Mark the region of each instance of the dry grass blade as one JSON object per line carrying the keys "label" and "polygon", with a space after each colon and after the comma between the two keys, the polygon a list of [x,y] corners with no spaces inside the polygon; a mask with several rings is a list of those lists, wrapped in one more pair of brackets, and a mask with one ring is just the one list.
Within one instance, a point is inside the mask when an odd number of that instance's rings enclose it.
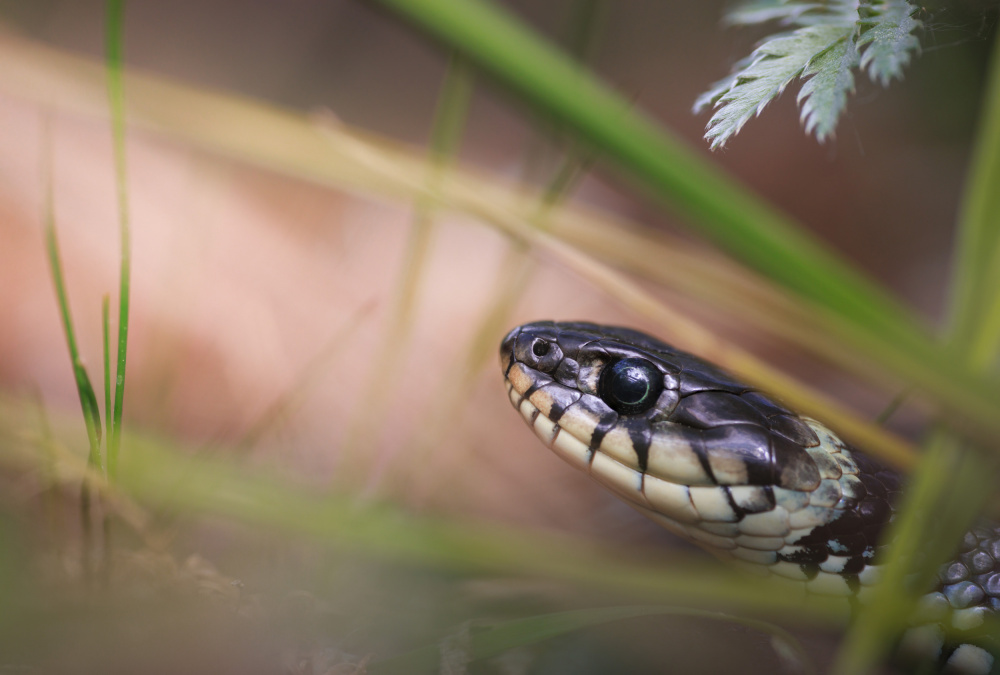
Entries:
{"label": "dry grass blade", "polygon": [[[910,443],[861,419],[830,398],[793,380],[740,348],[723,340],[692,320],[673,310],[628,278],[569,245],[531,227],[516,214],[500,211],[478,192],[456,188],[448,193],[448,202],[491,223],[510,235],[546,253],[577,272],[626,306],[658,323],[669,341],[682,349],[699,354],[720,364],[754,385],[775,393],[800,412],[828,422],[850,440],[902,468],[909,468],[916,458]],[[367,163],[371,169],[405,183],[411,180],[366,147],[358,146],[355,152],[358,161]],[[421,190],[420,185],[411,185],[412,190]]]}
{"label": "dry grass blade", "polygon": [[[777,325],[808,347],[824,350],[846,362],[854,352],[819,336],[830,322],[804,305],[791,303],[761,284],[744,284],[745,277],[720,263],[705,267],[714,271],[705,277],[680,254],[664,259],[639,253],[644,246],[666,256],[673,246],[643,236],[635,229],[617,227],[618,221],[575,206],[551,213],[553,236],[540,237],[525,222],[539,202],[537,196],[526,195],[467,171],[451,173],[438,192],[428,193],[426,179],[429,166],[425,157],[339,126],[306,123],[301,117],[238,100],[140,77],[128,78],[132,120],[226,155],[322,183],[403,200],[432,199],[438,207],[468,213],[521,240],[550,251],[629,306],[657,321],[677,346],[717,360],[739,376],[774,393],[802,411],[825,420],[854,441],[893,462],[907,467],[912,457],[907,444],[836,406],[826,397],[808,390],[731,345],[724,347],[720,340],[671,310],[624,276],[557,238],[571,239],[570,231],[596,248],[605,247],[622,264],[628,261],[664,282],[669,281],[683,288],[701,287],[704,299],[723,298],[732,292],[729,307],[746,300],[747,306],[782,308],[761,314],[769,319],[784,316]],[[0,41],[0,89],[32,91],[39,101],[87,114],[103,114],[87,97],[71,93],[100,72],[90,64],[25,43]],[[864,359],[854,367],[885,383],[886,377]],[[5,54],[19,54],[18,67],[13,67]],[[67,77],[74,81],[75,90],[68,89]],[[880,354],[889,363],[893,355]],[[739,288],[753,289],[744,295]]]}
{"label": "dry grass blade", "polygon": [[[362,504],[339,497],[316,494],[292,482],[217,458],[181,455],[174,447],[152,438],[127,435],[128,455],[114,484],[94,475],[104,500],[142,536],[149,525],[148,511],[158,509],[201,517],[219,516],[282,534],[303,536],[347,552],[356,552],[375,559],[430,566],[441,572],[518,575],[556,579],[583,587],[603,589],[648,602],[690,603],[696,607],[712,607],[729,611],[788,612],[813,625],[841,625],[846,618],[843,604],[831,598],[809,598],[797,593],[780,592],[781,584],[766,579],[752,585],[719,565],[707,564],[702,556],[667,555],[651,549],[628,550],[550,533],[533,533],[500,525],[417,516],[389,505]],[[45,452],[54,452],[56,481],[63,485],[78,481],[90,471],[83,459],[58,442],[43,450],[34,436],[21,432],[18,442],[0,444],[0,467],[31,471],[45,463]],[[0,431],[21,428],[21,420],[31,417],[25,403],[8,399],[0,410]],[[70,436],[79,429],[54,420],[58,438],[65,429]]]}
{"label": "dry grass blade", "polygon": [[[328,116],[309,119],[255,103],[135,75],[129,75],[130,123],[165,133],[214,152],[325,185],[410,202],[416,197],[410,187],[429,171],[426,155],[330,122]],[[804,346],[821,345],[829,332],[829,322],[726,260],[675,238],[651,235],[646,229],[606,213],[576,205],[566,205],[546,216],[552,232],[590,252],[660,283],[669,283],[730,311],[741,312],[741,316],[776,334],[787,334]],[[101,72],[95,64],[29,43],[8,38],[0,41],[0,88],[15,96],[26,97],[55,108],[96,116],[105,114],[97,99]],[[504,214],[533,214],[541,196],[513,188],[491,176],[481,176],[465,170],[452,172],[447,184],[441,185],[442,197],[451,210],[461,210],[462,204],[448,196],[454,190],[483,195],[476,207]],[[402,182],[357,160],[358,153],[378,159],[377,164],[395,166],[399,175],[410,177]],[[826,337],[826,344],[840,341]]]}
{"label": "dry grass blade", "polygon": [[[412,222],[401,272],[396,285],[389,323],[383,342],[375,358],[367,388],[344,443],[346,451],[364,455],[370,454],[377,442],[377,431],[382,427],[378,422],[395,377],[405,356],[430,251],[435,229],[434,202],[421,193],[416,195]],[[447,167],[459,147],[474,85],[473,71],[462,58],[455,57],[450,62],[440,96],[432,132],[431,157],[431,170],[425,174],[425,193],[438,194]],[[383,450],[366,489],[370,494],[377,489],[396,452]]]}

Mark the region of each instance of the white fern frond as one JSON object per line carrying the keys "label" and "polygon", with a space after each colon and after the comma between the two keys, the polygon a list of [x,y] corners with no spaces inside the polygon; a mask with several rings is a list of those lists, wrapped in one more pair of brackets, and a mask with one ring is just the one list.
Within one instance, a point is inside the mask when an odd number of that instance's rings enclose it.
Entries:
{"label": "white fern frond", "polygon": [[693,112],[696,114],[714,106],[719,100],[737,84],[742,72],[748,68],[753,62],[755,54],[745,57],[734,65],[731,73],[724,78],[712,84],[709,89],[698,97],[693,106]]}
{"label": "white fern frond", "polygon": [[761,112],[767,104],[780,95],[790,82],[800,76],[816,55],[825,53],[850,35],[850,29],[831,30],[829,26],[809,26],[768,39],[753,52],[746,66],[732,75],[727,81],[732,84],[724,92],[721,86],[714,91],[719,96],[700,100],[717,107],[707,126],[706,137],[713,149],[723,146],[750,119]]}
{"label": "white fern frond", "polygon": [[[821,143],[832,136],[838,120],[846,107],[848,94],[854,92],[854,79],[852,71],[860,62],[853,30],[849,35],[844,35],[825,51],[815,56],[806,67],[802,75],[805,80],[797,97],[797,101],[801,109],[800,118],[804,125],[807,134],[813,134]],[[840,27],[824,27],[832,37],[843,31]]]}
{"label": "white fern frond", "polygon": [[913,33],[921,26],[921,22],[913,18],[916,8],[905,0],[883,0],[876,14],[872,17],[868,27],[862,33],[858,41],[858,45],[861,51],[861,68],[867,71],[870,78],[886,87],[893,78],[901,78],[903,69],[920,50],[919,40]]}
{"label": "white fern frond", "polygon": [[725,22],[735,25],[749,25],[772,21],[793,29],[770,36],[761,42],[749,56],[739,61],[727,77],[715,83],[695,101],[695,113],[710,108],[715,108],[704,135],[713,150],[721,147],[752,118],[757,115],[794,80],[801,78],[804,82],[797,98],[806,132],[814,135],[821,142],[833,136],[836,125],[846,108],[847,98],[854,90],[853,70],[860,67],[874,80],[884,85],[893,78],[901,76],[902,70],[919,48],[919,42],[913,33],[921,23],[911,17],[916,9],[909,0],[753,0],[728,11]]}
{"label": "white fern frond", "polygon": [[757,0],[735,6],[727,12],[723,19],[723,24],[729,26],[743,26],[754,25],[774,21],[779,21],[784,25],[799,24],[807,13],[819,13],[825,11],[826,4],[818,2],[790,2],[786,0]]}

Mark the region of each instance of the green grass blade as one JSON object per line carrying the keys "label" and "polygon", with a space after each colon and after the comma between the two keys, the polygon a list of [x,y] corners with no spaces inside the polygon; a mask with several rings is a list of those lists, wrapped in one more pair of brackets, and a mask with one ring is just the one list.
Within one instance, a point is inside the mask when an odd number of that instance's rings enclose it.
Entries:
{"label": "green grass blade", "polygon": [[733,255],[795,292],[799,297],[839,316],[857,335],[857,341],[894,356],[892,367],[900,369],[926,391],[940,393],[953,402],[947,408],[949,417],[972,421],[983,444],[995,446],[997,420],[995,401],[1000,400],[1000,384],[971,375],[953,354],[942,351],[912,314],[806,232],[703,159],[646,116],[631,109],[631,105],[503,11],[483,0],[380,0],[388,6],[475,62],[478,66],[559,121],[626,170],[644,187],[669,200],[696,227]]}
{"label": "green grass blade", "polygon": [[[939,565],[945,563],[992,490],[997,471],[980,454],[962,446],[955,438],[939,431],[931,437],[928,448],[910,484],[903,507],[891,530],[897,535],[883,568],[883,580],[849,632],[832,673],[843,675],[872,671],[884,657],[891,641],[899,636],[913,618],[919,592],[932,587]],[[952,283],[950,341],[973,371],[985,372],[995,360],[1000,341],[1000,193],[995,188],[1000,179],[1000,44],[994,46],[989,83],[960,221]]]}
{"label": "green grass blade", "polygon": [[1000,183],[1000,41],[993,46],[988,78],[988,87],[981,112],[972,161],[961,208],[951,290],[950,339],[959,347],[979,344],[975,360],[983,366],[997,356],[996,329],[985,328],[987,324],[996,325],[1000,310],[1000,192],[997,188]]}
{"label": "green grass blade", "polygon": [[[51,149],[46,147],[46,188],[44,221],[47,253],[57,296],[61,319],[69,353],[74,377],[86,427],[89,445],[88,464],[104,469],[100,451],[101,430],[100,415],[97,399],[88,374],[80,356],[72,320],[63,272],[54,215],[54,198],[52,184]],[[46,134],[46,146],[48,145],[48,138]]]}
{"label": "green grass blade", "polygon": [[[55,224],[51,153],[49,131],[45,128],[45,147],[43,154],[46,165],[45,208],[44,220],[47,253],[56,291],[62,324],[66,339],[75,381],[84,419],[88,442],[87,466],[98,473],[105,474],[106,466],[102,459],[100,448],[101,434],[100,413],[96,396],[88,374],[80,357],[68,301]],[[90,580],[92,573],[92,535],[91,518],[92,494],[90,481],[84,476],[80,497],[80,509],[82,540],[81,558],[85,577]]]}
{"label": "green grass blade", "polygon": [[998,353],[1000,349],[1000,291],[1000,247],[997,247],[996,259],[991,268],[992,273],[983,285],[988,295],[992,294],[984,305],[981,313],[977,331],[969,351],[970,363],[976,368],[986,372],[990,366],[996,362]]}
{"label": "green grass blade", "polygon": [[469,63],[462,57],[454,55],[450,61],[448,73],[441,94],[439,106],[433,126],[431,141],[431,155],[439,170],[433,182],[439,183],[443,177],[441,171],[453,158],[457,153],[463,133],[475,84],[475,74]]}
{"label": "green grass blade", "polygon": [[105,419],[106,429],[105,438],[110,439],[112,435],[111,394],[110,353],[110,300],[109,295],[105,294],[102,299],[102,336],[103,354]]}
{"label": "green grass blade", "polygon": [[799,293],[908,341],[902,334],[914,326],[911,315],[786,218],[700,158],[646,116],[633,110],[632,106],[497,7],[480,0],[380,0],[454,48],[459,49],[496,78],[561,121],[620,164],[643,183],[668,199],[718,244]]}
{"label": "green grass blade", "polygon": [[[730,614],[679,607],[649,606],[618,606],[565,611],[502,622],[494,626],[474,631],[467,643],[467,659],[474,660],[493,658],[510,649],[530,645],[581,630],[601,626],[612,622],[640,617],[661,616],[687,617],[735,623],[768,634],[778,643],[789,650],[801,666],[800,672],[809,675],[816,672],[801,644],[785,630],[768,622],[738,617]],[[370,675],[402,675],[412,673],[439,672],[443,648],[436,642],[405,654],[373,663],[367,668]]]}
{"label": "green grass blade", "polygon": [[949,559],[991,493],[997,471],[977,453],[968,451],[954,438],[940,431],[932,435],[920,464],[910,480],[900,512],[890,527],[887,539],[893,541],[887,557],[882,563],[881,583],[874,587],[863,608],[849,630],[832,671],[833,675],[852,675],[871,671],[884,659],[893,640],[899,637],[912,620],[919,599],[934,583],[939,567]]}
{"label": "green grass blade", "polygon": [[114,404],[111,427],[112,433],[108,441],[108,472],[112,478],[116,475],[120,442],[126,368],[130,298],[131,240],[128,199],[125,144],[125,109],[123,75],[123,32],[125,0],[106,0],[106,63],[108,90],[113,138],[121,253],[119,299],[119,315]]}

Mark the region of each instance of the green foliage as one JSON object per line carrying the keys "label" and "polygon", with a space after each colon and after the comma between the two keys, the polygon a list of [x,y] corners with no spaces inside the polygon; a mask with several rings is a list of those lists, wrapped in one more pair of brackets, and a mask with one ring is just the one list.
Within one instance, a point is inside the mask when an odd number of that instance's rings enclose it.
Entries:
{"label": "green foliage", "polygon": [[737,63],[730,75],[716,83],[695,102],[694,112],[715,108],[704,135],[714,149],[721,147],[753,117],[757,115],[795,79],[805,80],[797,98],[806,131],[822,142],[834,135],[836,124],[846,107],[847,96],[854,91],[853,70],[860,68],[874,81],[886,86],[891,79],[902,76],[902,70],[919,48],[919,42],[912,32],[921,25],[912,15],[917,10],[908,0],[880,0],[860,3],[844,0],[820,4],[790,0],[766,0],[742,5],[729,12],[725,20],[732,25],[747,25],[776,21],[782,27],[795,27],[790,31],[779,32],[763,40],[750,55]]}
{"label": "green foliage", "polygon": [[51,151],[49,147],[48,130],[46,128],[45,171],[46,189],[44,206],[45,210],[44,216],[46,245],[49,264],[56,292],[64,334],[66,339],[78,395],[81,403],[89,444],[88,464],[103,471],[103,463],[100,453],[101,431],[100,412],[95,392],[88,373],[80,356],[70,309],[68,296],[58,242],[54,209],[54,197],[52,185]]}
{"label": "green foliage", "polygon": [[861,68],[867,71],[871,79],[885,86],[894,78],[902,76],[902,70],[919,49],[919,41],[912,33],[920,26],[920,22],[912,18],[914,7],[905,0],[884,0],[880,11],[862,23],[866,28],[859,36],[857,42],[859,47],[865,47],[860,64]]}
{"label": "green foliage", "polygon": [[119,294],[119,320],[117,346],[114,410],[106,410],[106,416],[111,418],[111,433],[107,440],[107,466],[109,475],[113,478],[116,474],[120,442],[126,366],[129,318],[131,266],[131,239],[128,201],[125,141],[125,99],[123,75],[124,29],[125,0],[106,0],[106,29],[105,62],[114,154],[121,249]]}
{"label": "green foliage", "polygon": [[462,649],[461,660],[479,660],[495,657],[507,650],[528,645],[588,628],[600,627],[615,621],[639,617],[676,616],[721,621],[770,634],[773,649],[781,650],[803,675],[810,675],[816,671],[802,645],[788,632],[773,624],[723,613],[668,606],[612,606],[539,615],[499,623],[473,632],[468,624],[461,627],[456,636],[461,639],[426,645],[402,655],[372,664],[368,672],[372,675],[387,675],[429,672],[445,672],[444,663],[449,650]]}
{"label": "green foliage", "polygon": [[[497,6],[483,0],[379,0],[384,5],[464,56],[487,74],[564,126],[565,131],[591,147],[602,160],[617,166],[684,216],[691,229],[713,240],[718,246],[832,318],[830,331],[884,368],[913,385],[947,411],[947,418],[991,444],[1000,434],[1000,420],[995,413],[995,401],[1000,399],[1000,384],[970,373],[951,352],[943,351],[919,319],[815,238],[808,231],[741,186],[615,92]],[[795,20],[814,26],[836,23],[832,5]],[[731,363],[730,369],[751,382],[756,375]],[[809,409],[785,388],[780,394],[805,411]]]}

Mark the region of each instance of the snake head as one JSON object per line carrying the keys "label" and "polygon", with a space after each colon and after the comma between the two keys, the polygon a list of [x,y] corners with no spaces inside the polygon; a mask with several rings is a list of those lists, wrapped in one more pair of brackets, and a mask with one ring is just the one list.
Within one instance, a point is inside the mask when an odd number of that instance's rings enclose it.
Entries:
{"label": "snake head", "polygon": [[[859,461],[843,442],[818,422],[799,416],[712,365],[642,333],[630,329],[585,323],[544,322],[527,323],[512,330],[501,343],[500,359],[510,400],[541,441],[566,461],[584,471],[661,525],[715,552],[800,577],[806,564],[814,577],[817,564],[835,559],[842,569],[861,569],[873,554],[878,531],[890,515],[886,486],[876,482],[864,483]],[[844,575],[821,575],[823,580],[842,590]]]}
{"label": "snake head", "polygon": [[820,445],[820,438],[808,423],[717,368],[635,330],[581,323],[537,322],[518,327],[508,334],[500,347],[501,362],[513,402],[519,409],[531,405],[529,423],[550,447],[564,434],[571,436],[562,443],[577,449],[585,445],[588,464],[594,460],[594,453],[601,452],[632,469],[688,485],[758,485],[810,491],[821,485],[821,471],[806,449]]}

